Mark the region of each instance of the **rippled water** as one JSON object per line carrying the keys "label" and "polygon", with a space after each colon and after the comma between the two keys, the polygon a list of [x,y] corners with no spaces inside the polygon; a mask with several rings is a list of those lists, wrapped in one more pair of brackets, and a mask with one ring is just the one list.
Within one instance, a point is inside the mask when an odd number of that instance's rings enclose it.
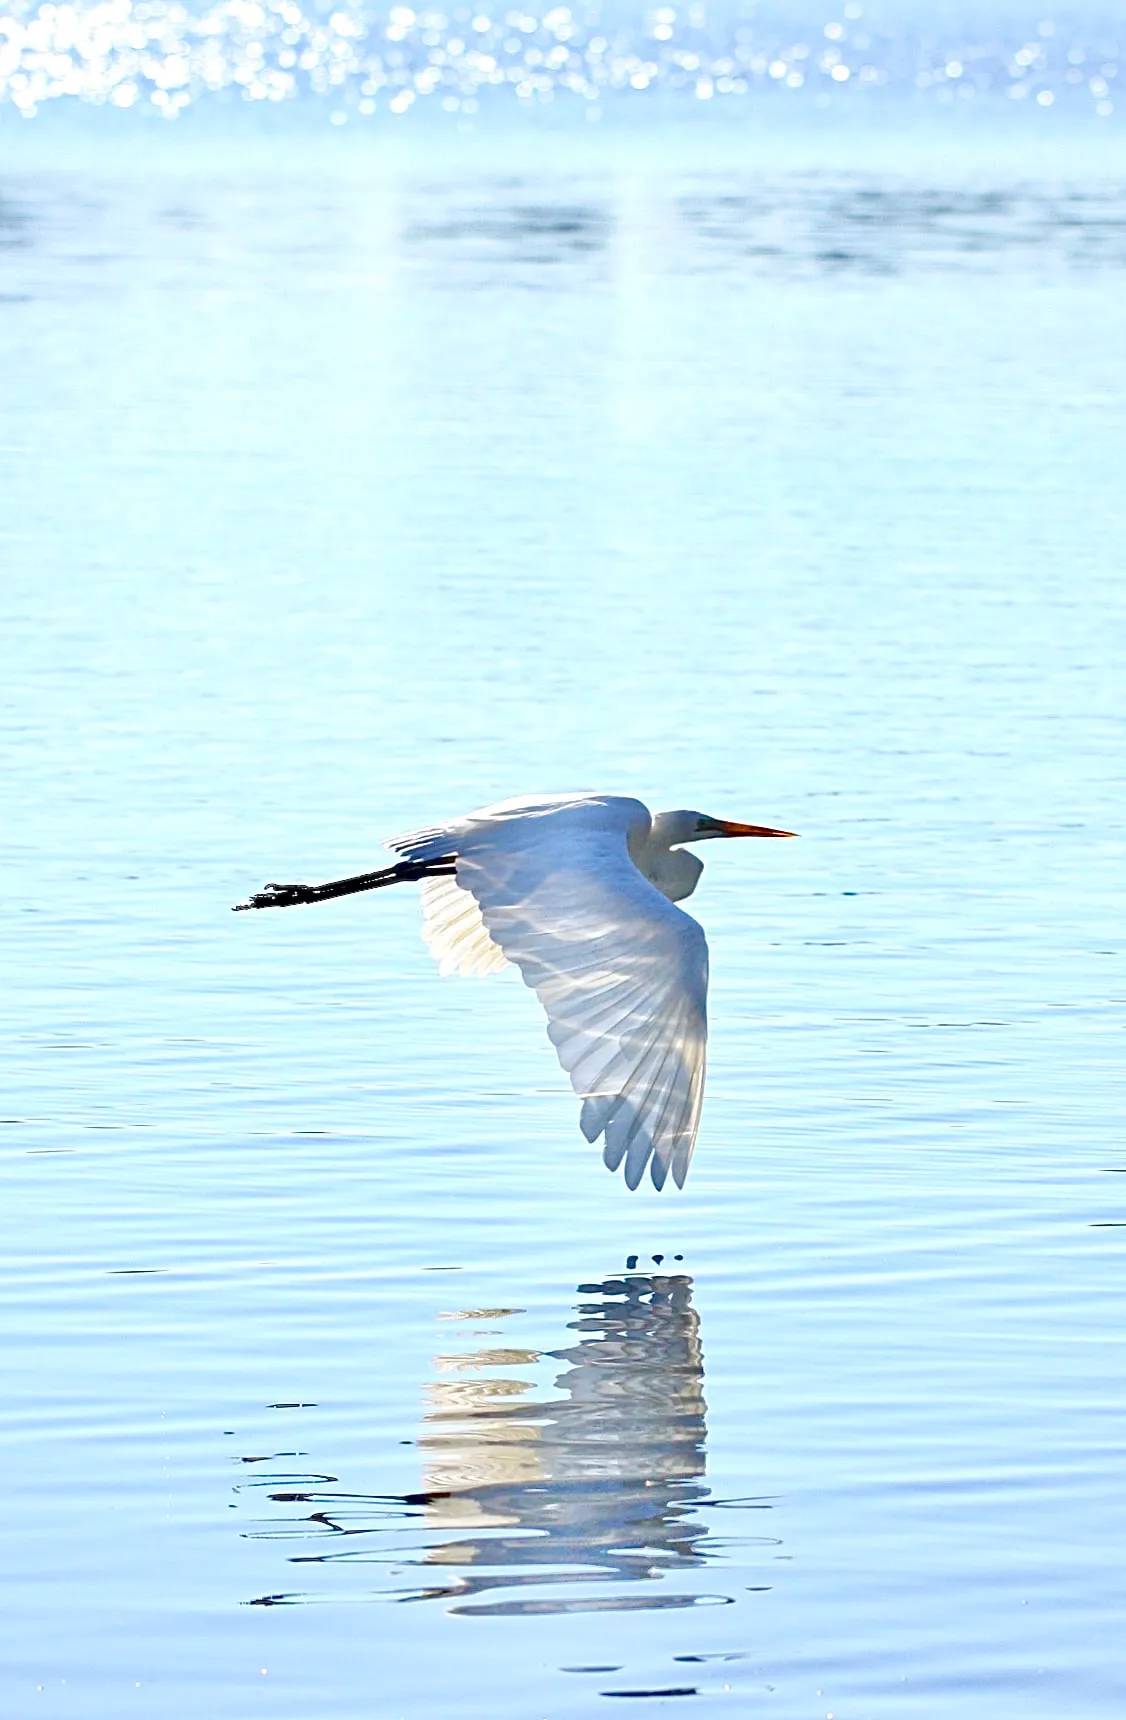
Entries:
{"label": "rippled water", "polygon": [[[1126,186],[1104,159],[1051,175],[948,163],[693,166],[677,148],[535,165],[516,142],[493,163],[285,154],[252,172],[197,144],[180,157],[44,155],[0,175],[0,286],[4,827],[4,1454],[8,1489],[0,1623],[4,1716],[576,1717],[617,1710],[895,1718],[1123,1713],[1122,813],[1123,278]],[[517,983],[440,981],[422,948],[412,890],[236,919],[228,907],[269,877],[327,877],[377,864],[381,835],[509,793],[589,785],[801,830],[801,843],[713,846],[694,906],[713,946],[712,1059],[701,1140],[686,1191],[629,1195],[585,1143],[531,997]]]}

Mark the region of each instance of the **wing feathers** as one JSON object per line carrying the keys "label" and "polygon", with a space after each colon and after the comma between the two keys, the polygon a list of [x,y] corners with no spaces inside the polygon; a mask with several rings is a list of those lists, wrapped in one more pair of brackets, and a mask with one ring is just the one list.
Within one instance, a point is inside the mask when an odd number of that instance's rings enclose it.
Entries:
{"label": "wing feathers", "polygon": [[604,1138],[604,1161],[611,1170],[623,1166],[627,1186],[636,1189],[647,1168],[656,1187],[662,1187],[669,1173],[682,1185],[694,1143],[705,1071],[707,948],[701,929],[643,878],[629,857],[624,829],[608,842],[603,832],[570,834],[566,844],[539,839],[516,848],[481,839],[459,851],[457,882],[476,899],[486,934],[536,992],[548,1016],[548,1034],[583,1106],[580,1121],[586,1139]]}
{"label": "wing feathers", "polygon": [[672,1145],[666,1151],[663,1126],[667,1120],[669,1094],[684,1074],[676,1042],[655,1045],[646,1058],[640,1074],[646,1085],[640,1097],[631,1096],[628,1106],[624,1105],[615,1113],[607,1127],[607,1135],[616,1134],[615,1149],[626,1151],[625,1180],[631,1189],[638,1186],[650,1156],[654,1155],[654,1178],[664,1170]]}
{"label": "wing feathers", "polygon": [[645,879],[630,858],[628,841],[649,830],[649,815],[640,802],[613,797],[568,796],[487,807],[467,818],[394,838],[387,846],[414,859],[456,854],[457,874],[422,882],[423,934],[443,973],[486,974],[514,963],[547,1012],[549,1037],[581,1103],[580,1127],[588,1141],[604,1136],[603,1161],[636,1189],[647,1169],[658,1190],[670,1175],[682,1187],[693,1149],[703,1095],[706,1049],[707,947],[701,928]]}
{"label": "wing feathers", "polygon": [[509,965],[503,953],[490,937],[484,925],[479,907],[473,896],[459,886],[454,878],[445,876],[422,880],[420,888],[423,911],[423,936],[436,960],[443,976],[456,972],[466,975],[484,975],[500,971]]}

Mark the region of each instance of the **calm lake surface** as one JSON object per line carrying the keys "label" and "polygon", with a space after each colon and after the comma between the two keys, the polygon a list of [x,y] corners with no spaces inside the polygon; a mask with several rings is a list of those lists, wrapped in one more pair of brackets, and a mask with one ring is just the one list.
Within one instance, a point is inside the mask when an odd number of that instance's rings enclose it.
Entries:
{"label": "calm lake surface", "polygon": [[[175,146],[141,126],[101,149],[20,142],[0,176],[3,879],[3,1540],[0,1677],[4,1719],[581,1720],[603,1713],[769,1714],[780,1720],[1117,1720],[1126,1710],[1126,1344],[1122,917],[1126,180],[1093,142],[1064,168],[885,149],[699,159],[664,138],[624,150],[437,147],[414,158],[268,138],[254,158],[186,124]],[[326,878],[379,865],[381,836],[509,794],[593,787],[800,830],[801,843],[712,846],[694,908],[712,944],[712,1059],[700,1143],[686,1190],[630,1194],[585,1142],[533,998],[515,981],[440,981],[422,946],[413,890],[237,919],[228,908],[267,879]]]}

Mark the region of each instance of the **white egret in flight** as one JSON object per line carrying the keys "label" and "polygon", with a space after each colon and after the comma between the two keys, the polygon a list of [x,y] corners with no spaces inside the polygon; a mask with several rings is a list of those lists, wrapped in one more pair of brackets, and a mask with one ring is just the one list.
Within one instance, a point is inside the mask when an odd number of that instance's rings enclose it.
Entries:
{"label": "white egret in flight", "polygon": [[648,1167],[658,1190],[670,1171],[677,1186],[684,1184],[698,1128],[705,1074],[708,951],[702,927],[674,904],[693,893],[704,866],[683,844],[723,837],[787,837],[794,833],[683,810],[654,814],[632,798],[584,794],[507,800],[448,823],[392,838],[384,845],[403,858],[383,870],[318,885],[270,884],[235,910],[305,904],[407,881],[421,881],[424,937],[444,974],[483,975],[514,965],[546,1010],[550,1038],[582,1104],[580,1124],[587,1141],[604,1138],[603,1162],[634,1190]]}

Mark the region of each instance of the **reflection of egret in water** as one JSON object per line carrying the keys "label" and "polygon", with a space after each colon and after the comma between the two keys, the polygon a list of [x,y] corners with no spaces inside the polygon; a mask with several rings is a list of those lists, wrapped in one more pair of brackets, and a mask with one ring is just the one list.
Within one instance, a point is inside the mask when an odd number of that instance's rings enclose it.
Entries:
{"label": "reflection of egret in water", "polygon": [[[676,1591],[666,1580],[710,1563],[700,1507],[714,1504],[704,1483],[706,1423],[699,1325],[688,1276],[631,1274],[580,1287],[572,1345],[550,1352],[498,1347],[435,1358],[436,1380],[428,1387],[419,1447],[423,1455],[423,1490],[399,1500],[315,1490],[271,1494],[278,1503],[312,1504],[318,1509],[279,1530],[284,1536],[330,1536],[335,1545],[295,1557],[294,1563],[381,1565],[395,1581],[379,1591],[388,1599],[453,1599],[459,1612],[496,1615],[675,1607],[723,1602],[726,1596]],[[531,1382],[510,1372],[549,1358],[567,1365],[554,1381],[558,1394],[544,1401]],[[515,1311],[489,1309],[446,1317],[495,1323]],[[422,1565],[433,1580],[404,1589],[402,1578]],[[260,1597],[260,1605],[311,1598],[292,1594]]]}
{"label": "reflection of egret in water", "polygon": [[[439,1381],[431,1387],[422,1439],[428,1517],[433,1525],[459,1531],[459,1538],[430,1550],[426,1562],[461,1568],[460,1593],[620,1579],[648,1581],[705,1561],[699,1545],[708,1532],[690,1508],[707,1493],[697,1478],[704,1474],[706,1426],[698,1316],[692,1307],[690,1278],[632,1275],[580,1288],[576,1343],[550,1354],[568,1365],[555,1383],[566,1395],[546,1403],[513,1401],[529,1389],[523,1382],[487,1379]],[[697,1597],[666,1594],[595,1599],[510,1599],[458,1610],[514,1613],[687,1604]],[[456,1359],[458,1367],[495,1364],[494,1353]]]}

